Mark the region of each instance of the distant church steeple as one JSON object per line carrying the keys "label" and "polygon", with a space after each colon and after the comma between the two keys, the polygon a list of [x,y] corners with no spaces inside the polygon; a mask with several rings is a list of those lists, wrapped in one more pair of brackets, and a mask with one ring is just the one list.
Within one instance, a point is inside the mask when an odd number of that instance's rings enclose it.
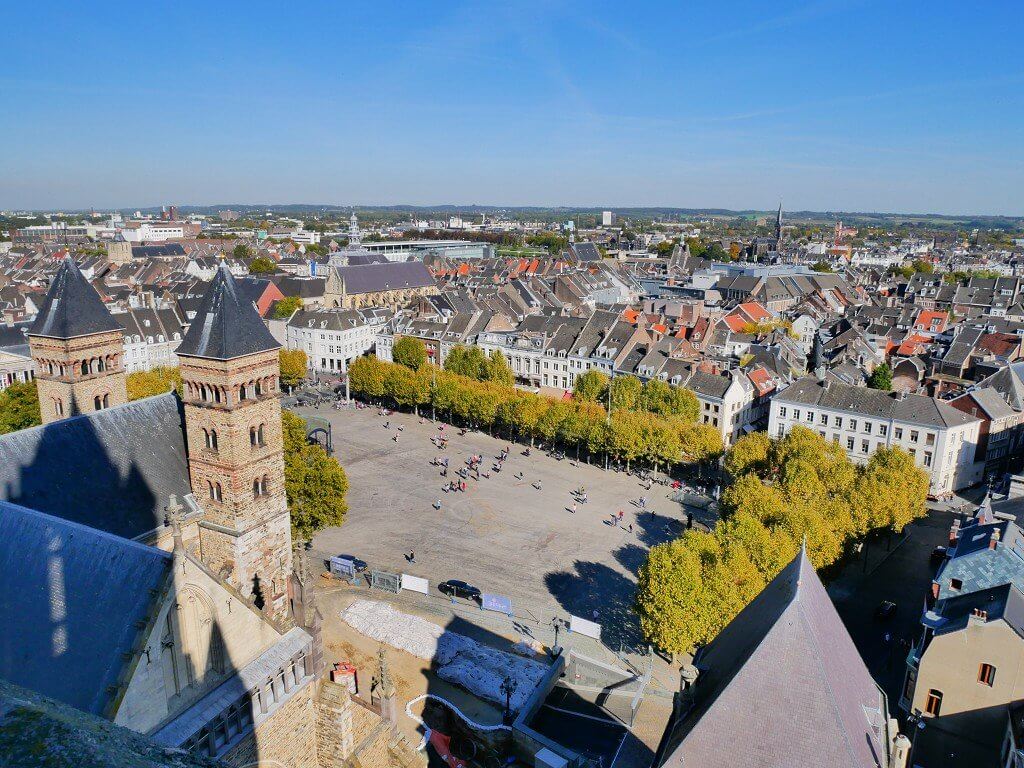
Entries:
{"label": "distant church steeple", "polygon": [[783,208],[781,202],[780,202],[777,214],[775,227],[776,243],[776,250],[781,252],[782,238],[782,223],[783,219],[782,212]]}
{"label": "distant church steeple", "polygon": [[48,423],[68,417],[100,410],[127,402],[126,375],[123,365],[124,329],[111,315],[95,290],[81,272],[71,255],[65,257],[52,281],[42,306],[28,334],[31,354],[36,366],[36,376],[42,422]]}
{"label": "distant church steeple", "polygon": [[349,248],[358,248],[361,244],[361,233],[358,222],[357,216],[354,210],[353,211],[350,218],[349,227]]}

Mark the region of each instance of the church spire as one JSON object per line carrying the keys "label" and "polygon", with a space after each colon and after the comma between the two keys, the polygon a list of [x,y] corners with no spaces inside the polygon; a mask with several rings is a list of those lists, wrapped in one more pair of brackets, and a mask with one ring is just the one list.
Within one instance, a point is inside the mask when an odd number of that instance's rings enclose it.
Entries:
{"label": "church spire", "polygon": [[780,250],[782,242],[783,210],[781,201],[780,202],[777,213],[775,228],[776,240],[776,250]]}

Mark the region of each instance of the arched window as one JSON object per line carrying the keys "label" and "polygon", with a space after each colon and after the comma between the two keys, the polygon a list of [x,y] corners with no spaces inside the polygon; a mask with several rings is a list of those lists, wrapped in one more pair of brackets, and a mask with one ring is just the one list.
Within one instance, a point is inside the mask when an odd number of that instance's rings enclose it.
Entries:
{"label": "arched window", "polygon": [[261,380],[257,380],[254,385],[254,395],[258,396],[262,395],[262,384]]}
{"label": "arched window", "polygon": [[81,366],[81,374],[84,376],[89,375],[90,371],[89,366],[89,361],[85,360],[87,361],[82,361]]}
{"label": "arched window", "polygon": [[218,438],[216,430],[209,430],[203,429],[206,447],[213,451],[218,451]]}
{"label": "arched window", "polygon": [[258,478],[253,480],[253,497],[257,499],[260,495],[260,481]]}
{"label": "arched window", "polygon": [[54,408],[55,414],[59,417],[64,417],[64,405],[62,399],[58,398],[54,398]]}
{"label": "arched window", "polygon": [[207,481],[208,485],[208,490],[210,500],[215,500],[215,490],[212,482]]}
{"label": "arched window", "polygon": [[221,391],[219,387],[215,387],[213,390],[213,398],[215,403],[221,403]]}
{"label": "arched window", "polygon": [[264,424],[260,424],[257,431],[258,445],[262,446],[266,445],[265,441],[265,437],[264,430],[265,426]]}
{"label": "arched window", "polygon": [[103,409],[103,401],[101,395],[96,395],[94,398],[94,410],[98,411]]}
{"label": "arched window", "polygon": [[104,372],[106,369],[106,363],[104,358],[98,358],[96,361],[97,372]]}
{"label": "arched window", "polygon": [[102,397],[102,408],[110,408],[109,393],[105,393]]}
{"label": "arched window", "polygon": [[253,493],[255,499],[269,494],[269,477],[265,475],[261,478],[254,479],[253,484]]}

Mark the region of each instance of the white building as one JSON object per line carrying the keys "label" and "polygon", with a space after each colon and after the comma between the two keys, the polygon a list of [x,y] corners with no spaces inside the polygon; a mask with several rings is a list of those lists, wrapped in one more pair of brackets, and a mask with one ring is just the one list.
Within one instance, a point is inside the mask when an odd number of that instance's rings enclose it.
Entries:
{"label": "white building", "polygon": [[865,464],[877,448],[896,446],[906,449],[930,476],[929,496],[942,497],[981,481],[985,462],[976,460],[981,420],[966,414],[941,401],[921,395],[887,392],[806,377],[797,381],[774,397],[770,405],[769,434],[773,437],[785,436],[794,425],[801,425],[813,430],[843,447],[850,459]]}
{"label": "white building", "polygon": [[392,313],[383,309],[352,310],[312,308],[297,310],[288,322],[286,333],[286,348],[291,349],[300,349],[307,353],[309,371],[321,373],[337,373],[345,371],[352,360],[365,354],[375,347],[378,333],[385,327]]}
{"label": "white building", "polygon": [[124,329],[124,366],[128,373],[150,370],[159,367],[177,367],[179,362],[175,352],[183,337],[184,323],[173,309],[153,309],[144,307],[111,314]]}
{"label": "white building", "polygon": [[156,242],[174,239],[183,239],[186,235],[184,222],[172,221],[144,221],[134,226],[125,227],[120,231],[127,242]]}
{"label": "white building", "polygon": [[601,215],[601,220],[602,226],[608,227],[612,226],[615,222],[615,214],[611,211],[603,211]]}

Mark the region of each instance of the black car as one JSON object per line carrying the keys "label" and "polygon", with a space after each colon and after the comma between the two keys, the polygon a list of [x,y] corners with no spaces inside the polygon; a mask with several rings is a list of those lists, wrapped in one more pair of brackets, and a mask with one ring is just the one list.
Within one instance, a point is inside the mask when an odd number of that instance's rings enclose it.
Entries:
{"label": "black car", "polygon": [[881,621],[886,621],[892,618],[895,614],[897,610],[897,606],[895,602],[887,600],[883,600],[877,607],[875,613],[875,619]]}
{"label": "black car", "polygon": [[480,602],[481,600],[481,591],[477,588],[461,580],[448,580],[438,585],[438,589],[441,593],[451,597],[457,597]]}

